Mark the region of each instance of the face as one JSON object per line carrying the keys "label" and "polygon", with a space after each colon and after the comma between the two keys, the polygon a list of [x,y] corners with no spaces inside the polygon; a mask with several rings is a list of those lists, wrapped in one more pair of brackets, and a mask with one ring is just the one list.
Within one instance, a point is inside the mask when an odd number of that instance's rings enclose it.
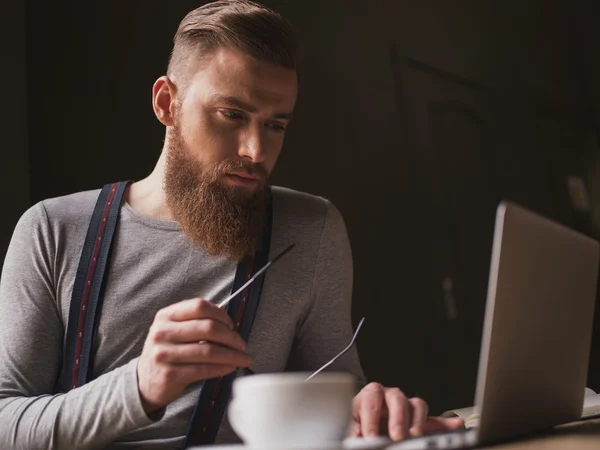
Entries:
{"label": "face", "polygon": [[204,167],[210,167],[226,161],[244,161],[243,166],[258,173],[249,175],[245,169],[235,170],[222,176],[220,182],[232,186],[239,186],[251,191],[257,187],[257,179],[266,179],[273,169],[281,150],[286,129],[291,119],[297,96],[297,79],[295,71],[255,60],[251,56],[223,47],[215,51],[214,55],[204,62],[191,80],[180,106],[177,116],[182,138],[194,159]]}
{"label": "face", "polygon": [[247,55],[227,48],[221,48],[203,62],[191,80],[184,95],[171,96],[174,103],[172,123],[168,124],[166,141],[167,163],[165,174],[165,190],[167,203],[186,234],[210,253],[239,259],[257,249],[265,224],[268,178],[280,154],[286,129],[290,121],[297,95],[297,80],[295,71],[258,61]]}

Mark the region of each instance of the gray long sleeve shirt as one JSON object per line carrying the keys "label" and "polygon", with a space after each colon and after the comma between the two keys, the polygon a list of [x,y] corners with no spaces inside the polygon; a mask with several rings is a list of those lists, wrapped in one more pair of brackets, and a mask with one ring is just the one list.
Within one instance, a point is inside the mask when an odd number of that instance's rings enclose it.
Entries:
{"label": "gray long sleeve shirt", "polygon": [[[73,284],[87,228],[99,191],[89,191],[37,203],[24,214],[16,227],[6,258],[0,282],[0,449],[180,448],[198,395],[199,383],[189,386],[184,395],[167,406],[164,416],[154,422],[143,410],[137,385],[136,366],[149,328],[158,310],[184,299],[198,297],[218,301],[230,293],[236,268],[235,262],[209,256],[189,241],[174,222],[161,221],[141,216],[126,203],[122,204],[94,350],[93,382],[64,394],[57,394],[63,342]],[[337,209],[326,199],[278,187],[272,189],[274,210],[271,257],[293,242],[295,249],[267,272],[260,303],[246,350],[253,358],[251,369],[256,373],[316,369],[340,351],[351,338],[352,257],[344,222]],[[363,376],[357,354],[354,350],[337,362],[331,369],[353,372],[363,383]],[[238,441],[225,417],[218,432],[217,443]]]}

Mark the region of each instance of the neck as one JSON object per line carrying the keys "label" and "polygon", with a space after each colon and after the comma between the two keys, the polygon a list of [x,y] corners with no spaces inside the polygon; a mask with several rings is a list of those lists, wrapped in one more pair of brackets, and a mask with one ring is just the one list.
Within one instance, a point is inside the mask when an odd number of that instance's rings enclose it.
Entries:
{"label": "neck", "polygon": [[173,215],[167,205],[163,185],[166,163],[166,149],[163,149],[160,157],[154,169],[150,175],[142,180],[131,184],[125,193],[125,201],[137,212],[143,216],[159,220],[174,221]]}

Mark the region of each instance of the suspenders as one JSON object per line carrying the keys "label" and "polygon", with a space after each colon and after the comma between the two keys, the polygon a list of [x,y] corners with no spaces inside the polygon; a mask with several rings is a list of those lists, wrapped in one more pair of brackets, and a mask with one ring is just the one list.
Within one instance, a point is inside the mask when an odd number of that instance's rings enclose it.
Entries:
{"label": "suspenders", "polygon": [[[202,385],[199,398],[189,424],[185,443],[183,448],[199,445],[210,445],[214,443],[215,439],[231,393],[231,387],[236,375],[233,373],[221,378],[205,380]],[[264,273],[239,295],[229,303],[227,310],[242,337],[247,343],[258,306],[264,280]],[[261,250],[253,257],[247,258],[238,264],[232,292],[236,291],[262,267],[267,263],[271,238],[272,220],[272,204],[270,200],[268,208],[267,231],[264,235]]]}
{"label": "suspenders", "polygon": [[104,186],[97,201],[88,229],[75,279],[71,300],[63,353],[63,364],[61,378],[61,388],[63,392],[83,385],[90,380],[93,354],[93,342],[102,302],[102,289],[109,265],[108,261],[113,238],[116,229],[121,202],[125,188],[129,182],[124,182]]}
{"label": "suspenders", "polygon": [[[65,392],[83,385],[92,380],[94,339],[100,316],[105,283],[110,263],[110,256],[113,239],[118,223],[120,207],[125,189],[130,181],[104,185],[99,196],[88,229],[74,283],[64,344],[60,389]],[[204,380],[200,389],[200,394],[188,427],[184,448],[196,445],[208,445],[214,442],[231,393],[231,386],[236,373],[216,379]],[[244,340],[248,340],[259,302],[264,278],[264,274],[228,304],[227,310]],[[272,204],[269,203],[268,212],[267,231],[263,237],[261,249],[255,256],[246,258],[238,264],[232,292],[236,290],[268,261],[272,223]]]}

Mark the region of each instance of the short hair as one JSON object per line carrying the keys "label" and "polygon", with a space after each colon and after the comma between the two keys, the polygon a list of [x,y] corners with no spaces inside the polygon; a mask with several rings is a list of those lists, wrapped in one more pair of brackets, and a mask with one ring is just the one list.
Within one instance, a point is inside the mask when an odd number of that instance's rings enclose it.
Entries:
{"label": "short hair", "polygon": [[299,47],[297,36],[291,24],[275,11],[249,0],[219,0],[204,5],[188,13],[181,22],[174,38],[174,45],[168,67],[168,76],[175,75],[181,85],[180,89],[185,91],[197,62],[205,56],[209,55],[219,47],[224,46],[243,52],[257,59],[290,69],[297,70]]}

